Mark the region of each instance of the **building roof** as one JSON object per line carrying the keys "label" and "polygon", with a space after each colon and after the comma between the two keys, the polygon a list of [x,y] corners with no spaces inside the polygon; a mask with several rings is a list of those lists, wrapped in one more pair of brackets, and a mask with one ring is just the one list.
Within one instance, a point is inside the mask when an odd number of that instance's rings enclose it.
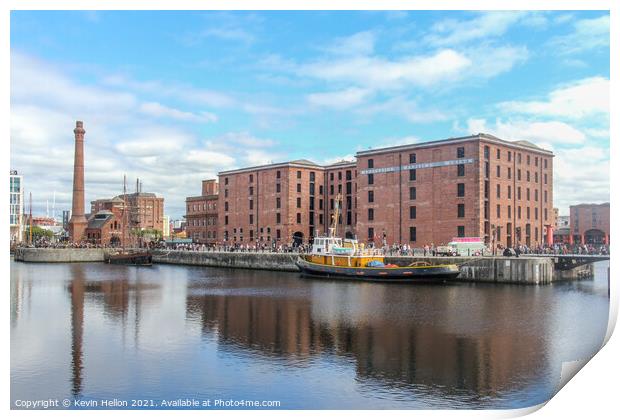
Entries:
{"label": "building roof", "polygon": [[192,201],[211,200],[218,199],[218,194],[209,194],[211,195],[201,196],[194,196],[186,197],[186,202],[188,201]]}
{"label": "building roof", "polygon": [[88,229],[99,229],[103,227],[106,223],[110,221],[114,218],[114,214],[107,210],[103,210],[98,212],[88,220]]}
{"label": "building roof", "polygon": [[227,175],[240,173],[259,170],[264,169],[269,169],[281,167],[294,167],[323,170],[323,167],[311,161],[304,159],[298,159],[298,160],[276,163],[261,165],[250,167],[235,169],[234,170],[222,171],[218,173],[219,176],[223,175]]}
{"label": "building roof", "polygon": [[607,207],[611,206],[609,202],[605,202],[603,203],[582,203],[574,205],[569,206],[569,208],[578,207],[591,207],[596,206]]}
{"label": "building roof", "polygon": [[147,198],[157,198],[156,194],[155,193],[151,193],[137,192],[139,193],[134,192],[134,193],[121,194],[113,198],[115,199],[112,200],[118,199],[122,201],[124,196],[131,197],[135,197],[135,196]]}
{"label": "building roof", "polygon": [[526,140],[512,141],[504,140],[489,134],[479,133],[474,135],[423,142],[373,149],[357,152],[356,156],[360,156],[405,150],[416,148],[422,148],[438,146],[446,144],[461,143],[476,140],[480,140],[532,151],[553,156],[553,152],[541,148]]}
{"label": "building roof", "polygon": [[327,169],[342,167],[352,166],[356,166],[357,165],[356,161],[341,160],[336,162],[326,165],[323,167]]}

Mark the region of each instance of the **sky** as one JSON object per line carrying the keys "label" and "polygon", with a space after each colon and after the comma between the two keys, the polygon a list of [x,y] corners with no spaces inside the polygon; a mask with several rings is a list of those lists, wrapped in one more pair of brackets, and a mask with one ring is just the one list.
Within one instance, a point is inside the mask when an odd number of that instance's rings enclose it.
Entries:
{"label": "sky", "polygon": [[165,197],[165,213],[175,219],[183,217],[185,196],[201,195],[201,179],[216,178],[218,171],[295,159],[308,159],[320,164],[354,158],[356,151],[487,132],[506,140],[527,140],[554,152],[554,206],[566,215],[571,204],[609,201],[609,13],[604,11],[507,12],[411,11],[194,12],[148,11],[11,11],[11,118],[10,167],[23,175],[26,193],[33,192],[33,214],[51,213],[54,196],[57,216],[71,207],[75,120],[84,120],[87,211],[91,200],[121,194],[124,174],[132,191],[139,176],[145,192],[154,192]]}

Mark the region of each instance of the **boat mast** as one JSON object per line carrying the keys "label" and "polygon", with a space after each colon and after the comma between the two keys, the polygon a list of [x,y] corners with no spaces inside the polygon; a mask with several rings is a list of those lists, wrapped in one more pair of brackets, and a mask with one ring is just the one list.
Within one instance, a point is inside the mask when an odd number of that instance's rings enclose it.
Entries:
{"label": "boat mast", "polygon": [[122,241],[122,249],[124,252],[125,248],[125,243],[127,239],[126,236],[126,227],[127,213],[126,180],[126,175],[124,175],[123,182],[123,214],[122,212],[123,217],[121,223],[121,227],[122,233],[121,231]]}
{"label": "boat mast", "polygon": [[335,201],[333,218],[332,222],[332,226],[330,228],[330,232],[328,236],[333,237],[337,236],[337,227],[339,215],[339,205],[341,197],[340,193],[336,197]]}

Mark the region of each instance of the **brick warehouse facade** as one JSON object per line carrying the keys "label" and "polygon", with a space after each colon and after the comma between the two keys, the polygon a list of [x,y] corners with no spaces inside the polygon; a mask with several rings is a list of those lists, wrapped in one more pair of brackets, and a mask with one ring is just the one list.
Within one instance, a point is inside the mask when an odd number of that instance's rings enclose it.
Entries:
{"label": "brick warehouse facade", "polygon": [[194,243],[209,244],[216,244],[218,240],[218,184],[216,180],[202,180],[202,192],[200,196],[186,197],[186,227],[187,237],[192,239]]}
{"label": "brick warehouse facade", "polygon": [[459,236],[481,237],[485,242],[513,246],[520,244],[531,246],[549,241],[554,225],[553,200],[553,153],[526,141],[506,141],[486,134],[357,152],[356,162],[342,162],[323,167],[307,160],[300,160],[221,172],[219,178],[218,243],[277,243],[306,242],[316,234],[326,232],[332,217],[335,197],[341,195],[341,214],[338,225],[338,236],[357,236],[359,240],[377,244],[408,243],[414,247],[445,243]]}
{"label": "brick warehouse facade", "polygon": [[608,245],[610,240],[610,203],[604,203],[600,204],[582,204],[570,206],[570,221],[568,243],[587,244],[599,245],[603,244]]}

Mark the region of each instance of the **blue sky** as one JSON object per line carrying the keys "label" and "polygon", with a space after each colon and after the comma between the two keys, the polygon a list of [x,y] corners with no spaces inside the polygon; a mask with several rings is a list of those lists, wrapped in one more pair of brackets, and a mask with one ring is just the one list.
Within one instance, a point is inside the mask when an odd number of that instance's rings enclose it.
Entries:
{"label": "blue sky", "polygon": [[167,214],[176,219],[184,214],[184,197],[200,194],[200,180],[214,176],[220,170],[299,158],[325,163],[353,156],[357,150],[486,132],[508,140],[526,139],[555,152],[554,204],[565,215],[571,203],[609,201],[609,13],[592,11],[548,12],[363,12],[286,12],[12,11],[11,16],[11,167],[23,174],[27,191],[32,191],[35,213],[44,213],[56,190],[56,211],[71,207],[74,120],[83,120],[86,131],[86,200],[113,196],[121,191],[123,174],[143,179],[143,189],[164,195]]}

